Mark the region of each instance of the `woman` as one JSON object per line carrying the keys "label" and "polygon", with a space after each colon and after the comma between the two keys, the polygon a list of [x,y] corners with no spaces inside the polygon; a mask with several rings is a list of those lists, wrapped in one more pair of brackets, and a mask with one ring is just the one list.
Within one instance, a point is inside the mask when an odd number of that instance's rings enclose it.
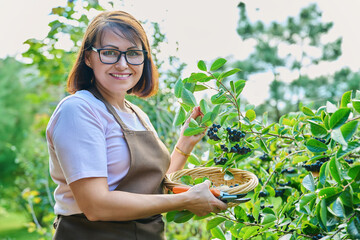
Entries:
{"label": "woman", "polygon": [[[50,175],[58,186],[55,191],[55,212],[58,216],[54,224],[56,231],[53,239],[164,239],[164,225],[160,213],[186,209],[200,216],[226,209],[226,205],[213,196],[209,190],[210,181],[192,187],[188,192],[180,194],[162,194],[162,181],[166,174],[183,168],[191,151],[204,134],[188,137],[181,135],[171,156],[164,145],[157,136],[146,114],[125,99],[126,94],[133,94],[143,98],[155,94],[158,84],[157,72],[151,57],[151,52],[146,34],[139,22],[127,13],[119,11],[101,13],[88,25],[78,57],[68,78],[68,90],[72,95],[61,101],[51,117],[47,129],[47,135],[50,157]],[[191,118],[195,118],[202,114],[199,108],[196,107],[184,126],[186,128]]]}

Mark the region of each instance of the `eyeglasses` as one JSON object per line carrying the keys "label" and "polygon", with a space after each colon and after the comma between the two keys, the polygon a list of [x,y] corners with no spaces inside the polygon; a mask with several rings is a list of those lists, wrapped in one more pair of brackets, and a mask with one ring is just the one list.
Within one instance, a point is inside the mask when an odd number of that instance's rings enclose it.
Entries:
{"label": "eyeglasses", "polygon": [[91,49],[99,54],[100,61],[105,64],[113,64],[117,63],[120,59],[122,54],[126,55],[125,56],[125,59],[128,64],[135,65],[140,65],[144,63],[147,52],[146,50],[135,50],[121,51],[114,49],[107,49],[105,48],[101,49],[97,49],[94,47]]}

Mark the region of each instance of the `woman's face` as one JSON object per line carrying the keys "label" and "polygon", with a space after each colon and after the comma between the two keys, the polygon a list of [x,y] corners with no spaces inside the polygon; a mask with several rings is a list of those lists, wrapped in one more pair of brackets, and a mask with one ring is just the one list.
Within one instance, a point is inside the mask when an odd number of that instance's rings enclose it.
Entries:
{"label": "woman's face", "polygon": [[[123,54],[118,62],[113,64],[105,64],[100,61],[99,53],[91,50],[86,56],[86,64],[93,69],[96,83],[99,90],[104,91],[111,95],[125,95],[127,91],[136,85],[143,73],[143,64],[139,65],[132,65],[126,62],[125,55]],[[101,44],[98,42],[93,46],[97,49],[105,48],[108,49],[114,49],[122,51],[135,50],[143,50],[141,46],[140,40],[137,40],[135,44],[125,38],[125,36],[118,30],[114,31],[106,29],[102,37]]]}

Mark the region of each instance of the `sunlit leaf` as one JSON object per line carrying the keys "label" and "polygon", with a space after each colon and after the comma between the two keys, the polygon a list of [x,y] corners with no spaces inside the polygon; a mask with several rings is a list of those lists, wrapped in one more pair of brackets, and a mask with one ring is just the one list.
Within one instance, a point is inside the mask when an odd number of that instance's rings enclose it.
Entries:
{"label": "sunlit leaf", "polygon": [[352,91],[349,91],[345,92],[342,96],[340,106],[342,108],[346,108],[348,103],[350,103]]}
{"label": "sunlit leaf", "polygon": [[228,61],[223,58],[220,58],[216,60],[215,61],[211,66],[210,71],[215,71],[222,67],[226,62],[226,61]]}
{"label": "sunlit leaf", "polygon": [[199,70],[203,71],[207,71],[207,68],[205,62],[202,60],[201,59],[198,63],[198,65],[197,65]]}
{"label": "sunlit leaf", "polygon": [[330,127],[331,129],[335,129],[341,127],[347,120],[351,112],[352,111],[348,108],[342,108],[340,109],[339,109],[335,112],[333,114],[330,118]]}

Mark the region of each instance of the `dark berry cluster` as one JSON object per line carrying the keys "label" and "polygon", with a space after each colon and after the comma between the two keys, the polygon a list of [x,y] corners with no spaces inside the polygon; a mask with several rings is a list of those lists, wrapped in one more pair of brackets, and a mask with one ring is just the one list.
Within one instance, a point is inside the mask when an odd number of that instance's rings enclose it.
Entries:
{"label": "dark berry cluster", "polygon": [[260,191],[259,193],[259,197],[264,197],[268,196],[268,193],[263,191]]}
{"label": "dark berry cluster", "polygon": [[275,197],[279,197],[283,196],[283,195],[285,191],[285,189],[278,189],[280,190],[276,189],[275,190]]}
{"label": "dark berry cluster", "polygon": [[323,143],[326,143],[326,140],[321,138],[314,137],[314,139],[319,141]]}
{"label": "dark berry cluster", "polygon": [[216,158],[216,156],[213,160],[216,166],[217,165],[224,165],[227,161],[228,159],[226,157]]}
{"label": "dark berry cluster", "polygon": [[319,172],[321,167],[323,164],[323,162],[319,161],[314,162],[316,163],[310,164],[305,164],[301,166],[303,167],[308,171],[315,172]]}
{"label": "dark berry cluster", "polygon": [[313,235],[312,240],[318,240],[324,237],[322,234],[318,234],[314,236]]}
{"label": "dark berry cluster", "polygon": [[321,167],[323,164],[324,163],[330,160],[330,157],[326,156],[328,157],[325,157],[318,159],[315,163],[311,164],[304,164],[303,167],[308,171],[315,172],[319,172]]}
{"label": "dark berry cluster", "polygon": [[345,161],[349,164],[353,164],[354,163],[354,159],[345,159]]}
{"label": "dark berry cluster", "polygon": [[225,146],[227,145],[221,144],[220,146],[222,151],[226,152],[235,153],[243,155],[248,153],[252,151],[251,150],[250,148],[245,146],[241,147],[240,148],[239,144],[235,144],[232,148],[231,146],[230,152],[229,149]]}
{"label": "dark berry cluster", "polygon": [[296,173],[296,169],[291,167],[284,169],[281,171],[281,174],[286,173],[292,174]]}
{"label": "dark berry cluster", "polygon": [[207,134],[207,136],[211,139],[215,141],[219,141],[220,139],[218,135],[217,134],[218,131],[221,127],[221,125],[214,124],[208,129]]}
{"label": "dark berry cluster", "polygon": [[291,183],[290,179],[287,183],[278,183],[279,186],[284,187],[285,186],[289,186]]}
{"label": "dark berry cluster", "polygon": [[262,153],[264,154],[260,156],[259,159],[263,161],[271,161],[271,157],[266,153]]}
{"label": "dark berry cluster", "polygon": [[234,142],[239,142],[241,138],[244,138],[246,134],[241,131],[236,129],[232,129],[229,127],[226,128],[226,129],[228,133],[228,135],[229,141]]}
{"label": "dark berry cluster", "polygon": [[273,205],[269,205],[265,206],[266,205],[261,205],[260,207],[261,209],[268,208],[273,208]]}

